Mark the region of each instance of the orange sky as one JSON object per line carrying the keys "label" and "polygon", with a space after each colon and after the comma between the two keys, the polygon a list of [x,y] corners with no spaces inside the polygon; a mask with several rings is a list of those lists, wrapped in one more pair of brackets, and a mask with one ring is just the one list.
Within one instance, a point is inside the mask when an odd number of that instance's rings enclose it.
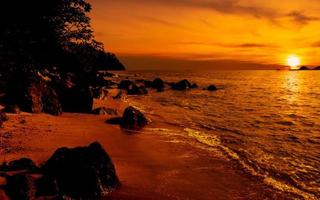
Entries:
{"label": "orange sky", "polygon": [[245,69],[249,68],[262,69],[269,68],[269,64],[284,65],[289,55],[294,54],[300,57],[303,65],[320,65],[320,27],[320,0],[88,0],[93,6],[92,15],[92,23],[96,34],[96,38],[104,43],[107,50],[115,52],[130,69],[146,68],[151,69],[158,68],[162,69],[171,68],[194,68],[198,67],[218,69]]}

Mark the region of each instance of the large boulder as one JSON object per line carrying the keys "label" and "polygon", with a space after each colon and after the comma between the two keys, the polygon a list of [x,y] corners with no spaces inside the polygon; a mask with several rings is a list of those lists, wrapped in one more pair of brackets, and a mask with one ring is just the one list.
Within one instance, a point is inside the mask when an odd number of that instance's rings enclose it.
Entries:
{"label": "large boulder", "polygon": [[9,163],[4,163],[1,165],[0,166],[0,171],[22,171],[20,170],[34,171],[38,169],[38,168],[34,162],[31,159],[27,158],[20,158],[22,159],[10,161]]}
{"label": "large boulder", "polygon": [[207,87],[207,90],[210,91],[214,91],[218,90],[216,86],[215,85],[211,85]]}
{"label": "large boulder", "polygon": [[148,90],[143,86],[137,86],[136,84],[132,84],[134,85],[131,85],[127,91],[127,94],[130,95],[144,95],[148,94]]}
{"label": "large boulder", "polygon": [[152,87],[158,91],[159,92],[165,91],[164,90],[165,85],[163,80],[159,78],[156,78],[152,83]]}
{"label": "large boulder", "polygon": [[175,90],[186,90],[191,89],[191,85],[192,86],[190,82],[187,80],[185,79],[181,81],[172,85],[172,89]]}
{"label": "large boulder", "polygon": [[122,80],[118,85],[118,89],[128,90],[132,85],[135,85],[133,81],[127,80]]}
{"label": "large boulder", "polygon": [[31,199],[32,194],[31,193],[32,184],[30,180],[26,175],[22,174],[17,174],[10,176],[6,177],[6,181],[7,183],[5,187],[4,188],[7,195],[11,200],[27,200]]}
{"label": "large boulder", "polygon": [[6,104],[15,104],[19,106],[22,111],[34,113],[40,113],[42,112],[54,115],[60,115],[62,112],[62,108],[60,103],[59,98],[54,88],[50,82],[38,72],[26,72],[22,74],[17,74],[17,80],[13,81],[8,84],[7,93]]}
{"label": "large boulder", "polygon": [[76,87],[67,88],[63,88],[59,90],[59,95],[63,110],[63,111],[67,112],[78,113],[89,113],[92,111],[93,103],[93,95],[91,90],[86,86],[74,86]]}
{"label": "large boulder", "polygon": [[126,129],[133,130],[138,130],[142,128],[148,124],[149,122],[149,120],[145,117],[143,113],[137,109],[131,106],[127,108],[126,108],[123,114],[121,123],[121,127]]}
{"label": "large boulder", "polygon": [[59,148],[48,161],[44,165],[41,169],[43,176],[37,181],[38,193],[39,196],[50,196],[57,195],[71,198],[72,199],[99,199],[115,189],[120,185],[115,168],[110,157],[99,143],[95,142],[87,147],[79,147],[70,149],[68,148]]}

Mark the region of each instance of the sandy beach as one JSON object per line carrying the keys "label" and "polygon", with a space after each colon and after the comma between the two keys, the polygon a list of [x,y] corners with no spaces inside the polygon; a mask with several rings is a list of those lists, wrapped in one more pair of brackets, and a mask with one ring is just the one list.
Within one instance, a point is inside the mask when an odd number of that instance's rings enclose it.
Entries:
{"label": "sandy beach", "polygon": [[[123,130],[118,126],[104,123],[111,116],[100,116],[88,114],[79,114],[65,113],[59,117],[43,114],[34,114],[22,113],[22,114],[9,114],[9,120],[0,131],[1,143],[1,161],[9,161],[23,157],[29,157],[39,165],[45,162],[57,148],[64,146],[68,147],[85,146],[95,141],[100,142],[113,159],[121,184],[121,188],[113,193],[107,198],[117,199],[211,199],[286,199],[285,196],[279,194],[259,181],[240,171],[233,168],[232,163],[221,159],[203,150],[192,147],[187,144],[173,142],[162,135],[157,136],[148,134],[143,131],[137,134],[131,134]],[[96,101],[95,106],[105,106],[115,108],[121,113],[130,102],[111,100],[105,101]],[[157,127],[157,120],[153,118],[149,128]],[[0,199],[5,199],[3,191]]]}

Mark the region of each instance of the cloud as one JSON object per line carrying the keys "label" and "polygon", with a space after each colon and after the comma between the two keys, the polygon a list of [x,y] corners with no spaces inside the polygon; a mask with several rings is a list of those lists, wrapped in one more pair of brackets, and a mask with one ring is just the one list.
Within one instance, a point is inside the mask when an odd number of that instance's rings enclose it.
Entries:
{"label": "cloud", "polygon": [[234,48],[274,48],[278,46],[270,44],[254,43],[250,43],[232,44],[225,44],[219,43],[195,42],[180,42],[175,44],[182,45],[192,45],[207,46],[211,46],[215,47],[217,46],[221,47]]}
{"label": "cloud", "polygon": [[287,15],[287,16],[291,18],[291,20],[295,22],[297,24],[302,25],[306,25],[313,21],[319,21],[320,19],[319,17],[308,16],[303,13],[299,11],[292,11],[292,12]]}
{"label": "cloud", "polygon": [[316,41],[318,42],[314,42],[311,46],[313,47],[320,48],[320,41]]}
{"label": "cloud", "polygon": [[160,24],[162,25],[171,27],[185,30],[192,31],[194,30],[186,26],[176,23],[166,20],[153,17],[141,16],[137,16],[137,18],[148,22]]}

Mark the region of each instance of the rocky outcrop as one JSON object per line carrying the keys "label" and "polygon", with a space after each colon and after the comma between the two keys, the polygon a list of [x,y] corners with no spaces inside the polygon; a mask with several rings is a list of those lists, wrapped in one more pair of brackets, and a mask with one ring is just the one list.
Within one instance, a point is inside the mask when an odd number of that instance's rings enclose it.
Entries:
{"label": "rocky outcrop", "polygon": [[145,117],[143,113],[137,109],[131,106],[127,108],[126,108],[123,114],[121,123],[121,127],[126,129],[133,130],[138,130],[142,128],[148,124],[149,122],[149,120]]}
{"label": "rocky outcrop", "polygon": [[40,113],[42,112],[54,115],[60,115],[62,112],[62,107],[60,103],[58,95],[55,90],[51,83],[46,80],[40,73],[34,72],[27,72],[29,73],[18,74],[15,81],[8,84],[6,102],[7,105],[13,104],[18,105],[22,111],[34,113]]}
{"label": "rocky outcrop", "polygon": [[44,165],[41,169],[43,175],[37,183],[38,189],[38,195],[43,196],[49,196],[56,195],[68,197],[74,199],[99,199],[115,189],[120,185],[113,162],[109,156],[99,143],[95,142],[87,147],[79,147],[71,149],[67,148],[59,148],[48,161]]}
{"label": "rocky outcrop", "polygon": [[27,158],[20,158],[22,159],[12,161],[8,163],[4,163],[1,165],[0,166],[0,171],[22,171],[20,170],[34,171],[38,169],[38,168],[34,162],[31,159]]}
{"label": "rocky outcrop", "polygon": [[28,177],[24,174],[14,174],[16,175],[8,176],[6,179],[7,184],[6,185],[4,188],[7,195],[11,200],[28,200],[32,198],[31,190],[32,188],[32,183]]}
{"label": "rocky outcrop", "polygon": [[118,89],[129,90],[132,85],[135,85],[134,82],[133,82],[129,80],[122,80],[118,85]]}
{"label": "rocky outcrop", "polygon": [[217,89],[218,88],[214,85],[211,85],[207,87],[207,90],[210,91],[216,91]]}
{"label": "rocky outcrop", "polygon": [[49,199],[101,199],[120,186],[119,180],[116,174],[115,168],[111,159],[107,153],[99,143],[95,142],[87,147],[67,148],[59,148],[52,156],[40,169],[29,159],[22,159],[5,164],[4,163],[0,169],[1,175],[6,178],[6,185],[2,187],[4,188],[7,196],[12,200]]}
{"label": "rocky outcrop", "polygon": [[144,95],[148,94],[148,90],[143,86],[138,86],[134,84],[132,85],[131,85],[127,91],[127,94],[130,95]]}
{"label": "rocky outcrop", "polygon": [[160,92],[164,91],[165,85],[163,80],[159,78],[155,78],[157,79],[154,79],[152,83],[152,87],[158,91],[159,92]]}
{"label": "rocky outcrop", "polygon": [[61,102],[62,107],[64,112],[81,113],[91,113],[93,105],[93,95],[90,89],[84,86],[74,86],[76,87],[68,88],[63,88],[59,90],[59,95]]}
{"label": "rocky outcrop", "polygon": [[185,79],[177,83],[172,84],[172,86],[171,86],[173,90],[182,90],[180,91],[185,90],[191,89],[191,85],[192,86],[190,82],[187,80]]}

